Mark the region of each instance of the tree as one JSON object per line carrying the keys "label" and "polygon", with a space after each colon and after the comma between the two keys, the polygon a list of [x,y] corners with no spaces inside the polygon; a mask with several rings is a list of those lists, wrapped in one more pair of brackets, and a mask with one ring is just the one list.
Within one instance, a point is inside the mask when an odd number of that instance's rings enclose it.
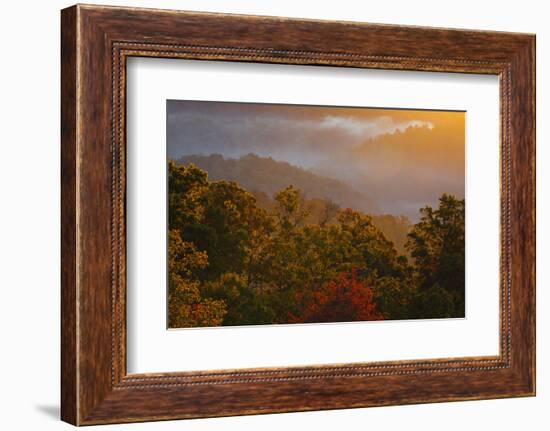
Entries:
{"label": "tree", "polygon": [[218,280],[206,283],[202,291],[209,297],[223,300],[227,307],[227,312],[223,321],[223,325],[255,325],[276,323],[273,308],[268,305],[265,301],[265,296],[261,290],[250,286],[245,277],[238,274],[230,273],[224,273]]}
{"label": "tree", "polygon": [[[322,322],[463,316],[464,310],[464,202],[447,195],[442,195],[438,208],[425,207],[421,211],[421,220],[412,227],[404,217],[368,215],[352,209],[341,209],[331,201],[318,198],[306,199],[301,190],[292,184],[276,192],[272,197],[260,193],[252,194],[233,181],[211,181],[206,173],[192,164],[183,167],[169,161],[168,170],[169,192],[169,229],[168,258],[169,282],[169,326],[179,327],[306,322]],[[403,242],[403,236],[408,233],[406,247],[412,266],[383,231],[381,225],[394,241]]]}
{"label": "tree", "polygon": [[178,231],[171,229],[169,233],[168,266],[169,278],[169,291],[168,295],[169,313],[169,327],[220,326],[227,311],[224,301],[201,297],[199,288],[200,283],[195,276],[195,271],[208,265],[207,253],[198,251],[193,244],[183,241]]}
{"label": "tree", "polygon": [[299,189],[290,184],[289,186],[280,191],[275,194],[274,198],[277,204],[276,211],[281,228],[287,230],[297,227],[303,223],[309,213],[304,207],[304,199]]}
{"label": "tree", "polygon": [[424,317],[424,315],[418,313],[418,307],[416,301],[417,288],[410,277],[381,277],[371,281],[374,300],[378,310],[380,310],[386,320],[393,320],[412,319],[420,317]]}
{"label": "tree", "polygon": [[254,257],[272,230],[272,221],[265,210],[258,207],[254,196],[240,187],[236,183],[227,181],[209,181],[205,172],[191,164],[186,167],[169,162],[169,227],[179,230],[183,240],[192,243],[198,250],[207,252],[209,264],[202,273],[202,279],[214,280],[227,272],[240,273],[256,265]]}
{"label": "tree", "polygon": [[351,244],[361,257],[363,264],[359,269],[359,273],[361,277],[367,277],[402,276],[403,272],[406,268],[406,258],[400,258],[391,241],[387,240],[380,230],[374,225],[370,216],[361,213],[348,208],[342,211],[338,217],[338,221],[342,230],[350,235]]}
{"label": "tree", "polygon": [[373,299],[373,293],[369,286],[363,281],[358,280],[356,270],[354,269],[349,272],[339,274],[337,277],[326,284],[320,289],[313,292],[305,299],[300,297],[296,298],[296,301],[304,304],[299,315],[290,314],[288,319],[294,322],[303,322],[307,323],[324,322],[359,321],[383,320],[384,316],[378,311]]}
{"label": "tree", "polygon": [[207,173],[198,168],[192,164],[186,167],[178,165],[170,160],[168,163],[168,204],[169,208],[168,215],[170,228],[182,230],[184,226],[198,222],[203,218],[204,206],[202,200],[205,192],[209,186]]}
{"label": "tree", "polygon": [[406,246],[414,260],[414,269],[416,281],[419,289],[419,302],[428,302],[424,296],[433,297],[438,288],[446,291],[441,293],[439,297],[445,296],[450,304],[443,313],[442,317],[464,317],[465,265],[465,201],[443,193],[439,200],[439,207],[434,209],[429,206],[421,209],[421,219],[411,230]]}

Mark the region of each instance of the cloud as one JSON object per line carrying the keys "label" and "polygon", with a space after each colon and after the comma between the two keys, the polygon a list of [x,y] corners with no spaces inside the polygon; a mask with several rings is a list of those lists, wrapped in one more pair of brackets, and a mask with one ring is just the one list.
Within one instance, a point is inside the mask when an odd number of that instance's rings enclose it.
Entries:
{"label": "cloud", "polygon": [[367,139],[381,135],[405,130],[410,127],[421,127],[434,128],[433,122],[420,119],[394,118],[384,110],[377,110],[383,114],[372,116],[370,110],[344,108],[304,107],[276,105],[175,101],[169,104],[168,117],[168,128],[169,156],[176,158],[184,155],[220,153],[230,157],[238,157],[252,152],[262,156],[268,156],[281,160],[286,160],[301,167],[310,168],[334,157],[335,153],[348,152],[361,145]]}
{"label": "cloud", "polygon": [[339,129],[353,136],[364,138],[372,138],[382,134],[394,133],[398,130],[403,133],[408,127],[426,127],[430,129],[434,127],[433,123],[429,121],[413,120],[397,122],[391,116],[382,116],[371,119],[362,119],[355,117],[345,117],[332,115],[328,115],[319,122],[314,124],[322,129]]}
{"label": "cloud", "polygon": [[460,112],[430,111],[397,109],[353,108],[187,101],[168,101],[167,123],[168,157],[175,158],[190,155],[218,153],[227,158],[238,158],[250,153],[263,157],[269,157],[346,182],[375,199],[381,208],[398,214],[402,212],[414,218],[418,207],[436,202],[439,192],[450,192],[459,195],[464,194],[464,145],[465,115]]}

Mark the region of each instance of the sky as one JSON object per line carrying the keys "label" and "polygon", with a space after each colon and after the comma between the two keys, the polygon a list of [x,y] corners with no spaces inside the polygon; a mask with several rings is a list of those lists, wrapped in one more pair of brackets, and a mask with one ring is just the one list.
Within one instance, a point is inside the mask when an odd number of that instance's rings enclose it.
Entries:
{"label": "sky", "polygon": [[419,208],[428,205],[437,205],[437,199],[443,193],[450,193],[458,197],[464,197],[465,177],[465,111],[442,111],[297,105],[196,101],[168,100],[167,105],[167,129],[168,157],[174,159],[186,155],[203,154],[220,154],[226,158],[237,158],[250,153],[286,162],[324,176],[340,180],[374,200],[382,213],[408,216],[413,221],[417,220]]}

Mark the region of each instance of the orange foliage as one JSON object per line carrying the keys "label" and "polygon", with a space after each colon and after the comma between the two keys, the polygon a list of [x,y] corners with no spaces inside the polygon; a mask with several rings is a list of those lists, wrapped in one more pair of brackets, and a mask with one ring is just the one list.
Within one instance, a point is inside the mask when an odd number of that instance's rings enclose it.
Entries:
{"label": "orange foliage", "polygon": [[315,289],[310,293],[300,293],[296,295],[296,302],[301,309],[298,315],[289,312],[288,320],[293,323],[360,321],[383,320],[383,314],[377,310],[374,300],[372,291],[365,281],[357,280],[356,268],[349,272],[342,273],[319,289]]}

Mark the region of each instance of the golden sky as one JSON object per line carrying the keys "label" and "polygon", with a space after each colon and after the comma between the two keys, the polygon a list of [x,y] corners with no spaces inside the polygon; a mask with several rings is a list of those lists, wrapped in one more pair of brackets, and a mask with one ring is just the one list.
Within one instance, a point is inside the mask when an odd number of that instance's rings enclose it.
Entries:
{"label": "golden sky", "polygon": [[184,101],[167,101],[167,116],[168,157],[174,158],[194,154],[220,154],[226,158],[237,158],[250,153],[283,161],[321,175],[340,180],[372,197],[384,212],[412,215],[422,206],[436,203],[440,194],[445,192],[464,197],[465,129],[466,114],[462,111],[446,111],[272,104]]}

